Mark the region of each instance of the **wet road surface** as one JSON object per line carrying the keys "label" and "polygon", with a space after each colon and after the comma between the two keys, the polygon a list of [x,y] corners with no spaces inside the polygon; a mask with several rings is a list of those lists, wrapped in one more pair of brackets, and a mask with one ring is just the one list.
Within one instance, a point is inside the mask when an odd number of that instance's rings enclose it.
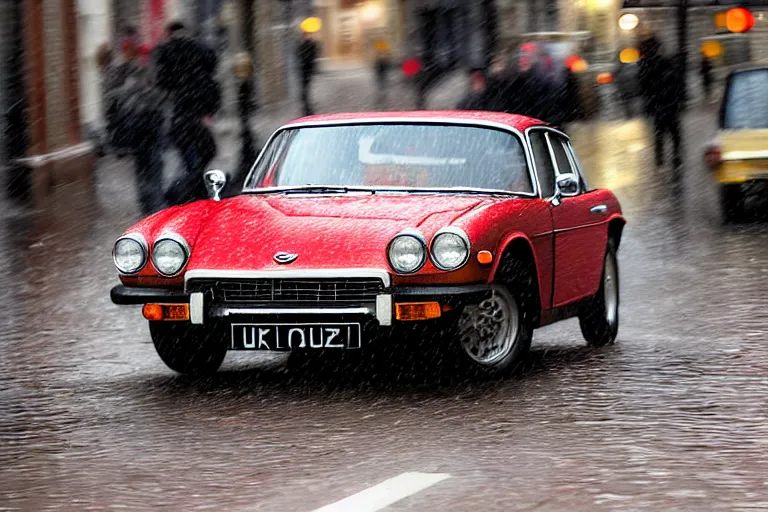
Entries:
{"label": "wet road surface", "polygon": [[289,372],[279,357],[230,354],[219,374],[208,380],[175,376],[156,356],[139,309],[119,308],[109,302],[109,289],[117,281],[108,255],[114,238],[137,218],[129,179],[118,165],[102,168],[95,192],[73,186],[60,191],[53,210],[36,216],[10,209],[0,225],[0,323],[0,510],[96,510],[119,509],[312,510],[338,501],[408,471],[448,476],[391,505],[387,510],[768,510],[768,343],[765,284],[768,274],[768,223],[759,221],[737,226],[720,226],[715,191],[700,163],[701,149],[715,131],[712,112],[695,111],[686,119],[688,162],[680,190],[673,188],[668,171],[653,169],[651,141],[641,120],[575,126],[572,134],[591,186],[610,186],[619,196],[629,222],[619,254],[621,277],[621,328],[616,346],[588,350],[574,320],[535,332],[533,348],[522,374],[502,382],[453,381],[425,365],[416,349],[387,365],[321,367],[309,372]]}

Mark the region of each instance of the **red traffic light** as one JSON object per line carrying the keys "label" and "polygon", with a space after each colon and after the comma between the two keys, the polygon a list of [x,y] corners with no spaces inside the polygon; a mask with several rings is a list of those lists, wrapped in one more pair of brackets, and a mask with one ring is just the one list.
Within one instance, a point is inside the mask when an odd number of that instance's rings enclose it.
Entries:
{"label": "red traffic light", "polygon": [[755,24],[755,19],[753,14],[746,8],[738,7],[740,8],[733,8],[726,11],[725,22],[727,30],[734,33],[743,33],[747,32],[753,28]]}

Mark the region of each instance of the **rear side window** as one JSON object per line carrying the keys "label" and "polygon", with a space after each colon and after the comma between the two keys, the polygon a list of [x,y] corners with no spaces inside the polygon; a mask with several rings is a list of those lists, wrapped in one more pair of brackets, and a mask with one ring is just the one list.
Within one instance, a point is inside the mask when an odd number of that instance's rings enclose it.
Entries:
{"label": "rear side window", "polygon": [[582,191],[589,191],[590,189],[584,177],[584,171],[582,166],[575,151],[570,142],[569,141],[566,145],[569,154],[575,171],[578,171],[580,183],[580,187]]}
{"label": "rear side window", "polygon": [[730,80],[724,103],[724,110],[722,114],[722,127],[729,130],[748,129],[763,129],[768,128],[768,68],[741,72],[734,74]]}
{"label": "rear side window", "polygon": [[529,136],[537,173],[542,193],[542,197],[547,198],[553,196],[554,192],[554,168],[553,166],[544,132],[540,131],[532,131]]}
{"label": "rear side window", "polygon": [[564,146],[564,142],[561,137],[551,134],[549,134],[550,139],[557,166],[558,174],[565,174],[574,172]]}

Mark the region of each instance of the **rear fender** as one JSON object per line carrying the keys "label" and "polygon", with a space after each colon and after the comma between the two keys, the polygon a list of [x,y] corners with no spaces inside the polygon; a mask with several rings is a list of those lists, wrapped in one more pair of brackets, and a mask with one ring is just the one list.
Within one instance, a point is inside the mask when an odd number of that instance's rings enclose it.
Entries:
{"label": "rear fender", "polygon": [[615,212],[609,219],[608,224],[608,235],[610,239],[614,240],[615,244],[615,249],[618,250],[620,245],[621,239],[623,234],[623,230],[627,222],[626,221],[623,216]]}

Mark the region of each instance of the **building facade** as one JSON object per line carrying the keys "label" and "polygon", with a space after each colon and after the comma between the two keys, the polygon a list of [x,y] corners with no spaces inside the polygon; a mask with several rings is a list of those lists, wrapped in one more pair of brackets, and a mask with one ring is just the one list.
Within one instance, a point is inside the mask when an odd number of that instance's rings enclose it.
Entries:
{"label": "building facade", "polygon": [[79,51],[77,6],[75,0],[48,1],[44,0],[18,0],[4,3],[4,61],[7,66],[0,77],[3,81],[6,126],[5,157],[6,186],[13,195],[30,195],[35,203],[41,204],[56,185],[90,177],[93,169],[91,145],[83,142],[81,125],[80,55]]}

